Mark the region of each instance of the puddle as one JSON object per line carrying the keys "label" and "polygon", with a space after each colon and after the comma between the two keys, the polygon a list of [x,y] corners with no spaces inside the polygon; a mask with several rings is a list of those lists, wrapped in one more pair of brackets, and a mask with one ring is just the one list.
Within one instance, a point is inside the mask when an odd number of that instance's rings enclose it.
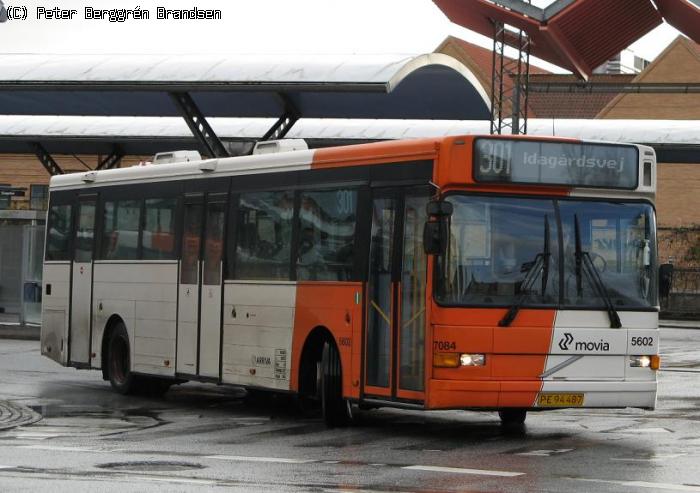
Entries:
{"label": "puddle", "polygon": [[135,461],[133,462],[119,462],[102,464],[95,466],[99,468],[120,471],[145,472],[171,472],[198,469],[203,469],[206,467],[197,463],[174,461]]}
{"label": "puddle", "polygon": [[120,409],[90,405],[84,406],[50,404],[27,406],[32,410],[43,417],[41,423],[26,431],[44,431],[49,429],[53,432],[50,437],[61,436],[89,435],[104,436],[144,430],[161,426],[170,422],[161,418],[159,410],[142,408]]}

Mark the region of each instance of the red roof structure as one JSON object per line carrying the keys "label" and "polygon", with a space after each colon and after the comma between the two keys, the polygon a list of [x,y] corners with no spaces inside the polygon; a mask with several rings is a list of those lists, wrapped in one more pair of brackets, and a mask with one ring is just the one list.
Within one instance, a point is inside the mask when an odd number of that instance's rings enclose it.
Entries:
{"label": "red roof structure", "polygon": [[[494,22],[504,23],[526,32],[531,39],[531,54],[573,72],[587,81],[594,69],[662,23],[664,19],[696,42],[700,42],[700,7],[686,0],[655,0],[658,10],[651,0],[559,0],[545,9],[540,9],[520,0],[497,0],[498,4],[488,0],[433,0],[452,22],[492,38],[494,34]],[[514,34],[505,42],[513,47],[518,45]]]}

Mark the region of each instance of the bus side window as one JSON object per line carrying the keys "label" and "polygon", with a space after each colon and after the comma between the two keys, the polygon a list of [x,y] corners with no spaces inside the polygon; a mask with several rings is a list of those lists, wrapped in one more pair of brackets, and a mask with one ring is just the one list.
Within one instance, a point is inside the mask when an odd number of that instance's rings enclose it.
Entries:
{"label": "bus side window", "polygon": [[292,223],[294,208],[294,193],[287,191],[277,192],[257,192],[240,195],[236,224],[237,237],[236,242],[235,279],[250,280],[289,280],[292,234]]}
{"label": "bus side window", "polygon": [[106,201],[104,205],[102,245],[100,258],[106,260],[133,260],[138,259],[138,244],[141,204],[140,200],[123,200],[121,201]]}
{"label": "bus side window", "polygon": [[142,236],[142,258],[146,260],[171,260],[175,258],[175,226],[176,206],[177,202],[175,198],[159,198],[145,200],[145,218]]}
{"label": "bus side window", "polygon": [[299,215],[299,235],[296,264],[297,280],[332,281],[343,281],[352,280],[354,261],[354,243],[356,223],[357,190],[341,189],[339,190],[313,191],[303,192],[301,196]]}
{"label": "bus side window", "polygon": [[48,217],[48,230],[46,250],[46,261],[70,260],[73,254],[69,250],[72,231],[72,205],[51,205]]}

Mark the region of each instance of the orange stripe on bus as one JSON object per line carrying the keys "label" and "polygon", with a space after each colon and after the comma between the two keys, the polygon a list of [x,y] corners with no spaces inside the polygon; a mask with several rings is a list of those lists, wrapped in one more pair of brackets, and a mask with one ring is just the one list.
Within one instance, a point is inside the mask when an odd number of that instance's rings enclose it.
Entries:
{"label": "orange stripe on bus", "polygon": [[312,169],[377,164],[426,159],[434,159],[442,139],[417,139],[405,141],[390,141],[331,148],[323,148],[315,150],[313,161],[311,165]]}

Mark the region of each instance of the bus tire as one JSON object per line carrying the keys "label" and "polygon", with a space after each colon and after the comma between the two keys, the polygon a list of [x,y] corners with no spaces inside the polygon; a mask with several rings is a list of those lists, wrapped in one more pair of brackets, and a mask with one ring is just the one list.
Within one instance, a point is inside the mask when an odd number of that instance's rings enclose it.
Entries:
{"label": "bus tire", "polygon": [[119,321],[111,332],[108,344],[108,354],[107,359],[109,380],[113,389],[119,393],[124,395],[132,393],[136,390],[137,384],[137,380],[136,376],[132,374],[130,363],[130,348],[128,334],[123,322]]}
{"label": "bus tire", "polygon": [[524,424],[526,419],[527,413],[527,409],[513,408],[506,408],[498,411],[499,416],[503,425],[520,425]]}
{"label": "bus tire", "polygon": [[323,347],[321,363],[321,371],[320,394],[323,420],[328,427],[336,427],[345,426],[350,423],[351,417],[349,403],[342,396],[342,370],[341,366],[340,355],[336,347],[332,342],[326,341]]}

